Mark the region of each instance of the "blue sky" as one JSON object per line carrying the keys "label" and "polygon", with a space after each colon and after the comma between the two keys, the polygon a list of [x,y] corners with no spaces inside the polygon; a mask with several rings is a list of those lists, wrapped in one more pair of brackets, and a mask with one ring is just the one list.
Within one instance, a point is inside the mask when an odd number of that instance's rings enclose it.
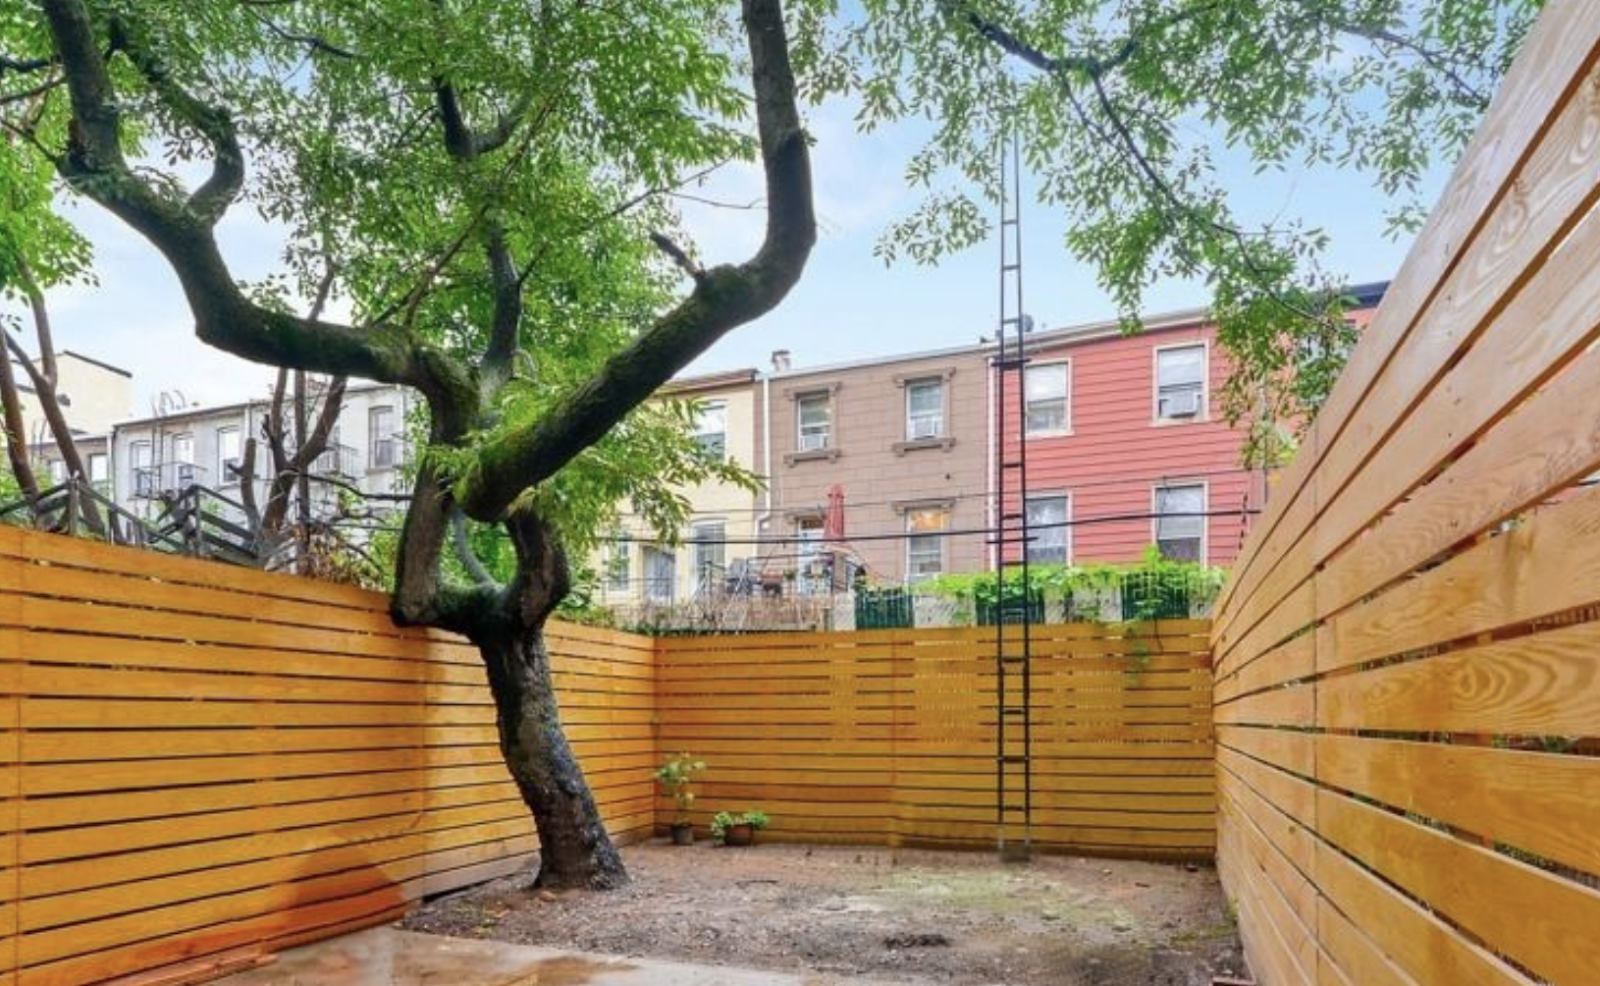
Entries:
{"label": "blue sky", "polygon": [[[928,269],[903,261],[887,269],[872,250],[887,223],[913,209],[919,193],[906,187],[901,174],[916,145],[919,127],[907,124],[868,135],[857,134],[848,107],[836,104],[810,113],[821,237],[801,283],[777,311],[728,335],[690,368],[693,373],[767,364],[772,349],[790,348],[799,367],[969,343],[992,332],[997,315],[997,248],[984,244]],[[99,284],[58,289],[50,296],[59,344],[133,371],[137,413],[147,413],[155,394],[179,390],[189,402],[213,405],[265,394],[272,372],[205,347],[193,338],[192,323],[175,278],[151,247],[97,207],[80,202],[69,213],[94,242]],[[1236,207],[1245,217],[1300,216],[1332,235],[1327,265],[1356,283],[1390,278],[1410,244],[1384,238],[1384,203],[1363,176],[1330,170],[1261,176],[1237,166],[1221,175],[1234,194]],[[1111,318],[1116,313],[1087,268],[1065,253],[1061,217],[1041,205],[1024,206],[1026,308],[1044,328]],[[761,238],[761,210],[715,208],[690,202],[683,207],[701,258],[710,263],[743,259]],[[223,247],[240,278],[257,280],[274,269],[282,246],[280,233],[238,206],[220,229]],[[754,168],[738,168],[717,175],[695,194],[741,204],[760,198],[759,178]],[[1202,305],[1207,300],[1203,284],[1161,283],[1149,293],[1148,313]],[[1437,168],[1424,189],[1425,201],[1433,200],[1447,175]]]}

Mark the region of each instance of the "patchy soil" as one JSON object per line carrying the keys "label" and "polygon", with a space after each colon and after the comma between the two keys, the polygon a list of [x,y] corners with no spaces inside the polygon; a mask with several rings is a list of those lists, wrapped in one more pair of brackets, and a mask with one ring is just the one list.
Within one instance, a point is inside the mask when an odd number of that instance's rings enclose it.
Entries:
{"label": "patchy soil", "polygon": [[1235,927],[1224,905],[1214,870],[1208,867],[1048,856],[1023,864],[1003,864],[994,855],[866,848],[759,845],[751,848],[677,847],[652,842],[623,850],[634,885],[622,891],[548,893],[529,888],[529,875],[508,878],[432,901],[403,923],[412,930],[613,954],[951,986],[1209,986],[1213,976],[1236,975],[1244,969]]}

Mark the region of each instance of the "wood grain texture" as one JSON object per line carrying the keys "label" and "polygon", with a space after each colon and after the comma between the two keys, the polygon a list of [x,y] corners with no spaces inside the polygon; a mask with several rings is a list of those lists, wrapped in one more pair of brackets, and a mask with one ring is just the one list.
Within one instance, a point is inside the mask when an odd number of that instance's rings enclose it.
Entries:
{"label": "wood grain texture", "polygon": [[1594,831],[1600,792],[1600,492],[1587,480],[1599,470],[1600,308],[1600,23],[1585,3],[1549,4],[1443,199],[1378,311],[1223,593],[1214,624],[1219,873],[1241,916],[1247,954],[1262,986],[1309,982],[1325,986],[1519,986],[1592,983],[1600,966],[1600,838]]}
{"label": "wood grain texture", "polygon": [[[11,867],[0,907],[0,964],[9,982],[74,986],[247,949],[264,950],[389,919],[419,898],[512,871],[528,862],[535,844],[532,825],[499,755],[494,709],[475,648],[449,635],[394,627],[383,595],[6,528],[0,530],[0,866]],[[550,628],[553,674],[574,745],[613,835],[624,842],[649,836],[655,822],[655,645],[649,638],[559,624]]]}

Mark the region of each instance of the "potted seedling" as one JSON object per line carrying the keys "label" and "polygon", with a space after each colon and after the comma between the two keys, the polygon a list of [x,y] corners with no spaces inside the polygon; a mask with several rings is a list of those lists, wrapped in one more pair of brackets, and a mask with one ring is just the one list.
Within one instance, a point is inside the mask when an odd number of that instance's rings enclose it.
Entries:
{"label": "potted seedling", "polygon": [[769,819],[765,812],[751,809],[733,814],[726,811],[719,812],[713,817],[711,829],[714,840],[726,846],[748,846],[752,844],[755,831],[767,827]]}
{"label": "potted seedling", "polygon": [[673,845],[693,845],[693,828],[689,813],[696,797],[690,787],[693,776],[706,768],[706,763],[685,751],[669,757],[656,772],[656,777],[675,801],[675,815],[670,827]]}

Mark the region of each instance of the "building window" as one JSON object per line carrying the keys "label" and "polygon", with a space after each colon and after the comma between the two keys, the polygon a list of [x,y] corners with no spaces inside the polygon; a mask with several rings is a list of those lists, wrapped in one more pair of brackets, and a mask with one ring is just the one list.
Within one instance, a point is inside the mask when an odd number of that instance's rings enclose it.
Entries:
{"label": "building window", "polygon": [[693,543],[693,570],[698,593],[706,593],[722,583],[726,568],[726,529],[723,521],[706,521],[691,525],[691,539]]}
{"label": "building window", "polygon": [[1204,543],[1205,521],[1205,488],[1202,483],[1157,487],[1154,492],[1155,530],[1155,541],[1161,556],[1178,561],[1202,562],[1205,557]]}
{"label": "building window", "polygon": [[802,396],[797,399],[798,439],[798,452],[822,451],[831,447],[831,399],[828,393],[816,393]]}
{"label": "building window", "polygon": [[1029,563],[1064,564],[1070,560],[1069,539],[1069,497],[1064,495],[1029,496],[1025,502],[1026,520],[1032,540],[1027,544],[1026,555]]}
{"label": "building window", "polygon": [[631,577],[631,545],[620,531],[614,533],[608,549],[605,565],[607,588],[616,591],[624,591],[628,589]]}
{"label": "building window", "polygon": [[196,483],[196,471],[194,465],[195,448],[193,434],[186,433],[174,436],[172,440],[172,457],[175,464],[174,475],[176,486],[180,489]]}
{"label": "building window", "polygon": [[1069,430],[1069,363],[1062,362],[1028,366],[1024,372],[1025,428],[1026,434],[1059,433]]}
{"label": "building window", "polygon": [[695,439],[706,454],[719,461],[726,459],[726,401],[712,401],[701,404],[696,417]]}
{"label": "building window", "polygon": [[651,545],[643,548],[643,557],[645,580],[645,596],[648,601],[659,603],[669,603],[674,599],[676,576],[676,556],[673,551],[662,547]]}
{"label": "building window", "polygon": [[944,533],[948,528],[948,511],[942,508],[909,509],[906,514],[907,548],[906,582],[917,583],[944,572]]}
{"label": "building window", "polygon": [[796,548],[796,590],[799,594],[807,595],[826,591],[824,555],[821,549],[825,526],[824,518],[820,515],[800,517],[796,520],[795,535],[799,539]]}
{"label": "building window", "polygon": [[395,435],[395,420],[394,409],[390,406],[376,406],[369,409],[369,468],[376,470],[394,468],[398,463],[398,444]]}
{"label": "building window", "polygon": [[88,463],[89,477],[92,488],[103,495],[110,495],[109,456],[105,453],[91,453],[88,457]]}
{"label": "building window", "polygon": [[68,478],[66,464],[63,460],[55,459],[49,459],[48,465],[49,480],[52,486],[59,486],[65,484]]}
{"label": "building window", "polygon": [[239,470],[242,465],[241,442],[241,430],[237,427],[218,428],[216,437],[217,449],[217,475],[220,483],[224,485],[237,484],[240,480]]}
{"label": "building window", "polygon": [[146,498],[156,495],[157,485],[152,459],[153,444],[148,441],[137,441],[130,443],[130,460],[132,484],[135,496]]}
{"label": "building window", "polygon": [[940,438],[945,434],[944,381],[940,378],[909,381],[906,386],[906,440],[911,441]]}
{"label": "building window", "polygon": [[1202,416],[1204,411],[1206,364],[1206,348],[1204,344],[1156,349],[1156,418],[1166,420],[1186,420]]}

